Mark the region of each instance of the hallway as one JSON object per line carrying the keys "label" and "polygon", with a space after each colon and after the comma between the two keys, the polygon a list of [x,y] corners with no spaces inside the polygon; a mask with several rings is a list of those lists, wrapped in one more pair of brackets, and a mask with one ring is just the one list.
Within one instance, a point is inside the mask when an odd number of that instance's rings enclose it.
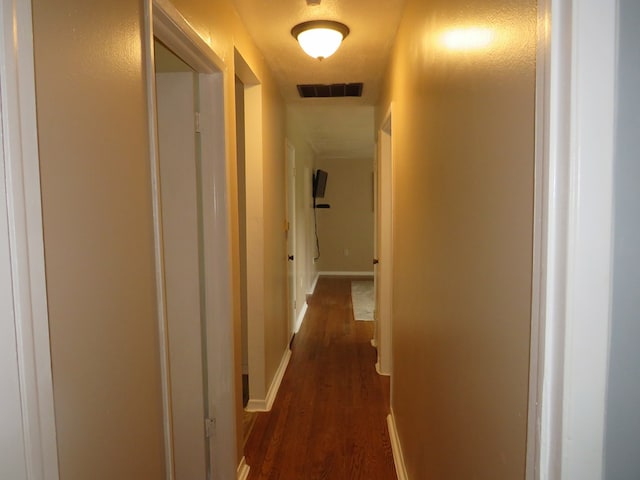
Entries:
{"label": "hallway", "polygon": [[373,333],[373,322],[354,321],[351,309],[350,292],[350,278],[321,277],[309,302],[309,308],[303,324],[294,341],[291,359],[272,410],[258,415],[245,448],[245,456],[251,468],[249,479],[345,479],[390,480],[396,477],[386,423],[386,417],[389,411],[389,377],[379,376],[375,370],[375,351],[370,343]]}

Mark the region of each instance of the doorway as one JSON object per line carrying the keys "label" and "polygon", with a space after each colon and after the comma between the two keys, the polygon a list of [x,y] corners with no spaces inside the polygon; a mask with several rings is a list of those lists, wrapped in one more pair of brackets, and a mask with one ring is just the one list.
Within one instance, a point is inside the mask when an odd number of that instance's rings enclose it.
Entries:
{"label": "doorway", "polygon": [[235,476],[237,443],[233,343],[232,303],[225,142],[222,62],[170,4],[154,1],[152,21],[147,42],[147,62],[154,213],[160,344],[163,389],[166,467],[169,477],[178,480],[194,478],[225,479]]}
{"label": "doorway", "polygon": [[238,202],[238,220],[239,224],[238,233],[240,269],[240,302],[241,336],[242,378],[242,394],[243,408],[247,406],[250,397],[249,380],[249,356],[247,298],[247,218],[245,156],[245,114],[244,85],[240,78],[236,76],[235,81],[236,138],[236,151]]}
{"label": "doorway", "polygon": [[392,252],[392,186],[393,182],[392,151],[392,119],[390,111],[384,120],[378,135],[378,156],[376,167],[376,192],[375,206],[376,210],[374,275],[375,287],[375,318],[376,322],[374,342],[377,348],[377,358],[376,368],[380,374],[391,375],[391,353],[392,348],[391,337],[392,297],[392,268],[393,263]]}
{"label": "doorway", "polygon": [[297,303],[296,286],[297,271],[296,266],[296,179],[295,154],[295,148],[288,140],[286,143],[287,165],[287,243],[288,266],[287,273],[288,295],[287,297],[289,310],[288,321],[288,335],[291,343],[296,332]]}
{"label": "doorway", "polygon": [[241,289],[245,291],[242,308],[247,321],[243,323],[243,335],[246,345],[243,344],[243,354],[246,358],[248,376],[247,383],[249,397],[245,407],[245,411],[266,411],[270,409],[275,391],[267,385],[265,365],[265,303],[265,240],[264,183],[262,97],[262,87],[258,78],[238,51],[234,52],[234,64],[237,77],[236,88],[236,120],[238,151],[238,184],[239,206],[242,210],[239,214],[239,228],[242,245],[240,254],[242,267],[241,276]]}
{"label": "doorway", "polygon": [[202,221],[203,222],[201,153],[199,128],[196,121],[199,114],[199,84],[196,72],[157,40],[154,45],[156,72],[156,94],[161,204],[162,235],[164,246],[164,271],[169,347],[169,371],[170,375],[175,472],[176,479],[205,478],[210,468],[209,439],[202,434],[202,420],[209,417],[206,406],[208,393],[206,339],[206,310],[204,288]]}

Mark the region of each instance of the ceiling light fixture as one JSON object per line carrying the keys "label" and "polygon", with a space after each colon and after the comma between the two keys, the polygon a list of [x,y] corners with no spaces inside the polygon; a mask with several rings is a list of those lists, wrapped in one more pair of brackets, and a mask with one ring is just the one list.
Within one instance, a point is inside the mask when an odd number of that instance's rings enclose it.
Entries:
{"label": "ceiling light fixture", "polygon": [[292,36],[298,41],[302,49],[309,55],[314,58],[321,60],[330,56],[338,49],[342,41],[349,33],[349,28],[345,25],[338,22],[326,20],[317,20],[302,23],[295,26],[291,31]]}

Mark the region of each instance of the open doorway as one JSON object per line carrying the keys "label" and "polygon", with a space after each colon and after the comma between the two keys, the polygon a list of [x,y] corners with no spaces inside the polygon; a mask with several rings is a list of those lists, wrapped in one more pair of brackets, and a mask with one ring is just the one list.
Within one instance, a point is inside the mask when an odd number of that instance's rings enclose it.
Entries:
{"label": "open doorway", "polygon": [[376,168],[376,219],[375,240],[376,256],[374,262],[374,269],[376,300],[375,314],[376,321],[375,336],[374,340],[377,348],[378,357],[376,367],[380,374],[391,375],[391,337],[392,291],[391,287],[392,277],[392,194],[393,175],[392,160],[392,121],[391,112],[389,112],[382,124],[378,134],[378,158]]}
{"label": "open doorway", "polygon": [[222,63],[175,9],[168,4],[154,4],[152,23],[147,41],[147,62],[154,213],[160,342],[162,366],[166,463],[168,475],[177,480],[193,478],[221,479],[234,477],[236,470],[236,413],[234,391],[233,325],[231,311],[231,278],[227,196]]}
{"label": "open doorway", "polygon": [[241,79],[236,76],[235,81],[236,138],[237,179],[238,203],[238,216],[239,226],[238,231],[240,271],[241,278],[240,285],[241,350],[242,366],[242,393],[243,409],[247,406],[250,397],[249,380],[249,359],[247,297],[247,220],[245,154],[246,150],[245,141],[245,112],[244,85]]}
{"label": "open doorway", "polygon": [[243,269],[241,273],[241,288],[246,290],[242,308],[246,315],[246,321],[243,325],[243,336],[246,342],[243,346],[243,356],[246,360],[248,376],[247,380],[248,394],[245,410],[250,412],[270,410],[290,354],[287,349],[273,378],[268,379],[267,362],[268,346],[266,342],[274,332],[268,329],[266,313],[273,298],[266,298],[265,293],[270,287],[266,283],[269,273],[265,269],[268,260],[265,255],[266,247],[266,233],[270,227],[266,220],[271,212],[265,208],[265,176],[268,172],[269,164],[265,169],[263,137],[263,105],[262,84],[239,52],[235,50],[234,63],[237,77],[236,88],[237,99],[236,114],[237,142],[243,145],[238,150],[238,193],[242,198],[237,199],[243,210],[240,214],[239,223],[240,236],[244,238],[244,247],[240,253]]}
{"label": "open doorway", "polygon": [[205,304],[202,225],[203,219],[200,133],[196,120],[199,114],[199,84],[196,72],[156,39],[154,44],[156,73],[156,92],[162,228],[164,272],[168,334],[170,385],[175,471],[176,479],[205,478],[210,466],[208,437],[202,434],[203,418],[209,418],[207,406],[208,387],[206,335],[206,308]]}
{"label": "open doorway", "polygon": [[297,267],[296,258],[296,240],[297,236],[296,221],[296,171],[295,148],[288,140],[286,144],[287,168],[287,225],[286,229],[287,239],[288,271],[287,270],[288,300],[288,335],[291,343],[296,332],[297,301],[296,290]]}

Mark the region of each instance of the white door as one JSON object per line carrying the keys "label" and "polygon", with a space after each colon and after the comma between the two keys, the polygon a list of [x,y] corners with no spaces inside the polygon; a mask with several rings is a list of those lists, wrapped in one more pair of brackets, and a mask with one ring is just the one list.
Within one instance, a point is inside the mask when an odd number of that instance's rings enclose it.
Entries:
{"label": "white door", "polygon": [[295,209],[296,201],[295,197],[296,183],[295,158],[295,148],[291,144],[287,142],[287,238],[288,260],[288,290],[289,312],[289,337],[291,338],[295,332],[296,319],[297,315],[296,275],[296,220]]}
{"label": "white door", "polygon": [[207,479],[209,449],[205,435],[206,375],[206,350],[203,346],[204,302],[201,261],[202,256],[199,181],[199,162],[195,127],[196,97],[196,76],[194,72],[156,73],[156,82],[163,242],[169,353],[170,389],[172,410],[175,480]]}

